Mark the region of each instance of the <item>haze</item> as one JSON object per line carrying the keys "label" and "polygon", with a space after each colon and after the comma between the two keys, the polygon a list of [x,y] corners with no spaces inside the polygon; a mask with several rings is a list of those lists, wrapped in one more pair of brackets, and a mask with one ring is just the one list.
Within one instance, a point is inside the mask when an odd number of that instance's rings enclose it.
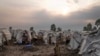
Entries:
{"label": "haze", "polygon": [[99,18],[100,18],[100,0],[0,0],[0,27],[7,27],[11,26],[15,28],[28,28],[32,26],[37,30],[44,29],[49,29],[51,24],[55,24],[59,27],[61,27],[61,28],[66,30],[69,29],[78,30],[82,30],[82,29],[87,23],[91,23],[94,24],[95,20]]}

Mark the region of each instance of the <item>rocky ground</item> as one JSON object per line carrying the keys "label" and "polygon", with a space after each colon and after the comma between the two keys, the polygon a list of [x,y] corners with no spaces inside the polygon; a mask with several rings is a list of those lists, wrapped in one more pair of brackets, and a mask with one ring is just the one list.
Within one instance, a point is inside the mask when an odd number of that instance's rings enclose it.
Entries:
{"label": "rocky ground", "polygon": [[[15,45],[11,46],[5,46],[4,50],[0,52],[0,56],[54,56],[54,47],[56,46],[52,45],[45,45],[33,46],[29,49],[26,48],[25,45]],[[77,56],[75,52],[74,50],[74,52],[67,49],[66,46],[67,45],[60,45],[60,50],[61,56]]]}

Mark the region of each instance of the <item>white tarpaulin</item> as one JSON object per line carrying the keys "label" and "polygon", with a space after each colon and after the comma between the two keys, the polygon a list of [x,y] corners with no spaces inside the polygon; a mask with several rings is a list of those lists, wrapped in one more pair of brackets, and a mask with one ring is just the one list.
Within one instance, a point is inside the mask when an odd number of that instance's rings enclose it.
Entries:
{"label": "white tarpaulin", "polygon": [[72,37],[69,44],[71,49],[73,50],[77,48],[79,45],[73,37]]}
{"label": "white tarpaulin", "polygon": [[100,38],[99,40],[95,40],[88,44],[84,49],[84,50],[82,54],[82,56],[100,56]]}
{"label": "white tarpaulin", "polygon": [[51,42],[55,44],[56,44],[56,33],[53,33],[53,35],[51,39]]}
{"label": "white tarpaulin", "polygon": [[84,47],[86,44],[86,42],[87,36],[84,36],[83,42],[82,42],[79,54],[82,54],[84,51]]}
{"label": "white tarpaulin", "polygon": [[[3,37],[3,41],[7,41],[4,39],[6,38],[8,42],[8,40],[11,40],[11,33],[6,29],[2,30],[2,32],[6,35],[4,36]],[[5,37],[5,38],[4,38],[4,37]]]}
{"label": "white tarpaulin", "polygon": [[47,43],[48,45],[48,34],[49,33],[45,32],[43,38],[43,39],[46,45]]}
{"label": "white tarpaulin", "polygon": [[73,50],[78,48],[82,40],[82,37],[79,33],[75,32],[74,31],[73,35],[69,36],[71,37],[70,43],[69,44],[71,49]]}
{"label": "white tarpaulin", "polygon": [[32,38],[30,31],[28,31],[28,41],[31,42]]}
{"label": "white tarpaulin", "polygon": [[11,40],[11,34],[8,29],[4,28],[0,28],[0,46],[3,45],[3,42]]}
{"label": "white tarpaulin", "polygon": [[85,38],[87,39],[84,39],[83,44],[82,43],[81,48],[79,54],[82,54],[82,56],[100,56],[100,30],[98,30],[98,32],[94,35],[90,35]]}
{"label": "white tarpaulin", "polygon": [[22,36],[23,32],[22,34],[23,31],[19,31],[17,34],[16,39],[17,43],[22,43]]}

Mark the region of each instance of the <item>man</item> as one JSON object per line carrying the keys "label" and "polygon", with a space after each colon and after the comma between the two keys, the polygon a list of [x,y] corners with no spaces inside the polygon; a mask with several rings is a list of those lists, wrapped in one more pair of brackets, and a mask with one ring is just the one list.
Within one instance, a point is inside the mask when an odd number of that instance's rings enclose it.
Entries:
{"label": "man", "polygon": [[36,33],[33,27],[32,28],[31,26],[30,31],[32,38],[34,38],[36,34]]}
{"label": "man", "polygon": [[28,37],[28,31],[26,30],[24,30],[24,32],[22,36],[23,37],[22,40],[23,45],[24,44],[28,44],[28,39],[29,35]]}
{"label": "man", "polygon": [[9,31],[11,35],[11,38],[13,41],[14,37],[14,31],[11,26],[10,28],[9,26]]}
{"label": "man", "polygon": [[37,40],[36,32],[35,31],[33,27],[30,27],[30,33],[32,37],[32,38],[31,42],[35,44]]}
{"label": "man", "polygon": [[55,52],[54,56],[61,56],[59,44],[59,40],[56,44],[56,45],[54,49],[54,54]]}

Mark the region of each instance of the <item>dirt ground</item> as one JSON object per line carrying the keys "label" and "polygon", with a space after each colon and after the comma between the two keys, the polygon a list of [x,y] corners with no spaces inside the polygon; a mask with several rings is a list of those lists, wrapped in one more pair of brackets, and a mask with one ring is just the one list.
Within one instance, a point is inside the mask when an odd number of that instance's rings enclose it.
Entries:
{"label": "dirt ground", "polygon": [[[33,47],[29,50],[25,49],[25,45],[14,45],[12,46],[5,46],[5,50],[4,50],[0,52],[0,56],[54,56],[54,49],[55,45],[46,45],[32,46]],[[72,51],[67,50],[66,45],[60,45],[60,50],[61,56],[78,56],[76,54],[71,52]]]}

